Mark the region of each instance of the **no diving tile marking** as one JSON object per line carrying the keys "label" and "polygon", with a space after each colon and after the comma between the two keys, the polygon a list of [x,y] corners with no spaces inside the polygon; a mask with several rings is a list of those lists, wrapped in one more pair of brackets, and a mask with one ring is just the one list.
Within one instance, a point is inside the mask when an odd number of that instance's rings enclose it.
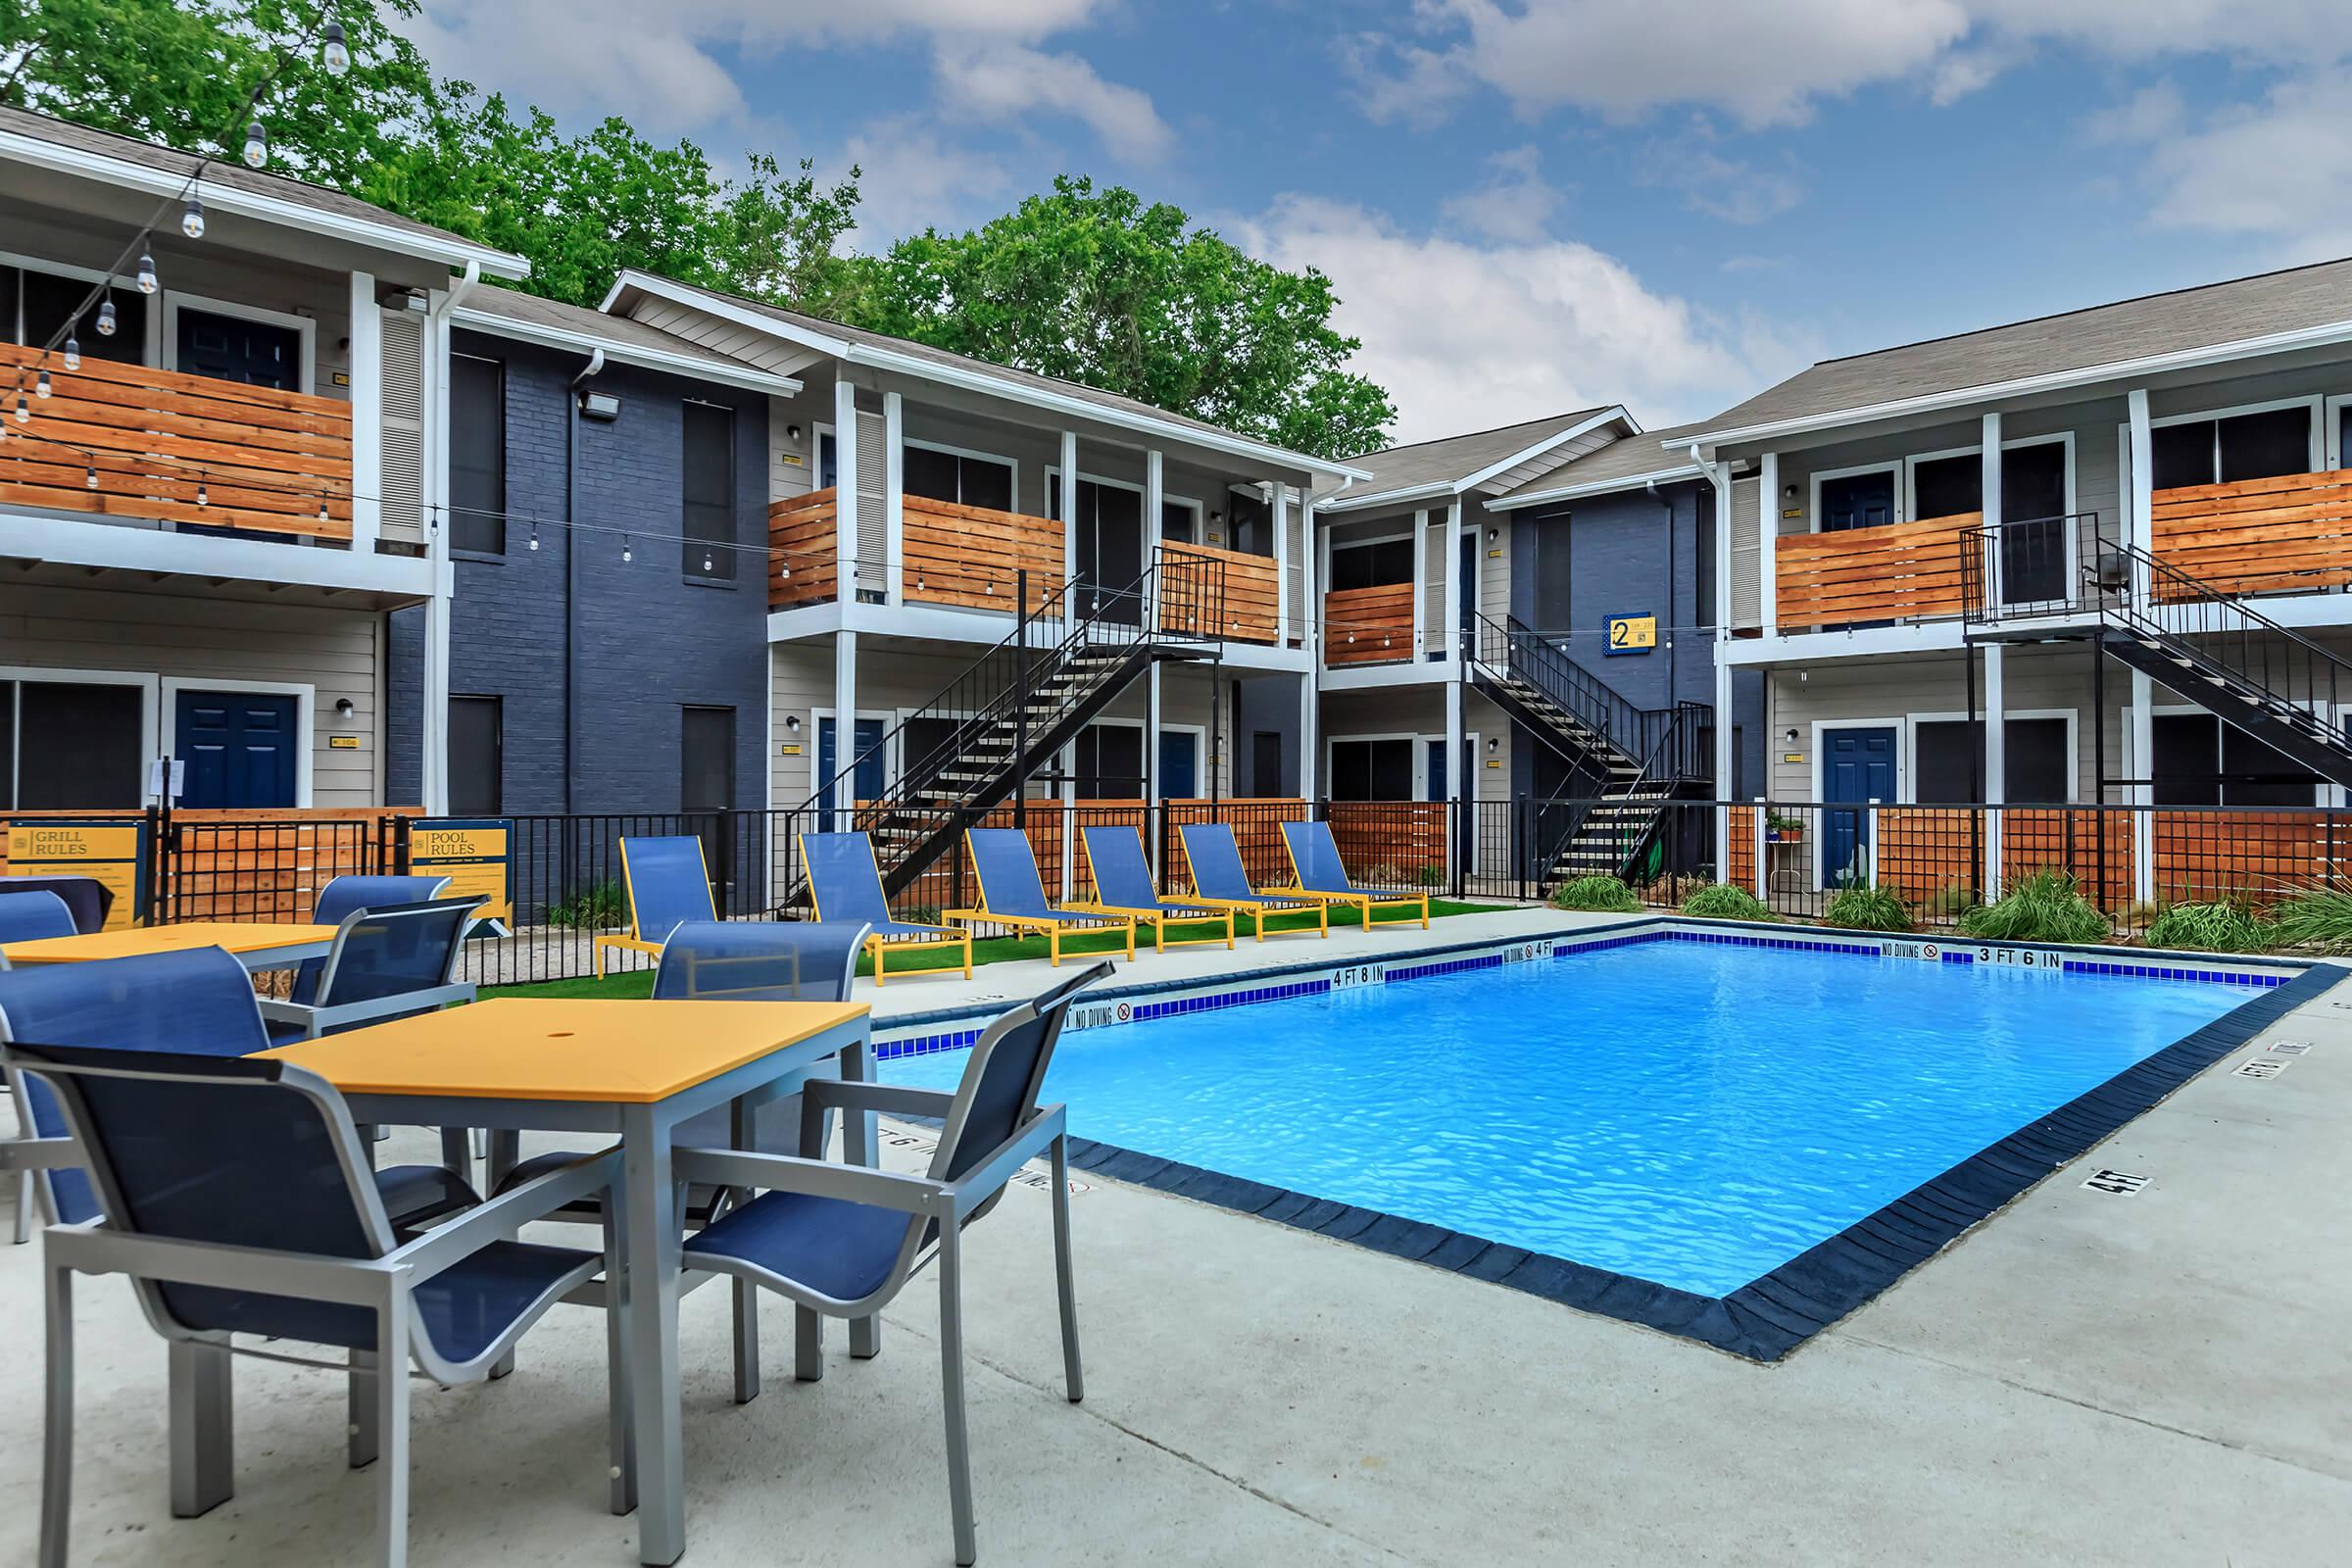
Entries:
{"label": "no diving tile marking", "polygon": [[[936,1139],[905,1127],[884,1123],[878,1129],[878,1143],[882,1149],[897,1150],[927,1156],[937,1152]],[[1045,1193],[1051,1193],[1052,1177],[1050,1161],[1040,1159],[1029,1161],[1009,1178],[1008,1185]],[[1091,1185],[1073,1176],[1067,1184],[1073,1197],[1092,1191]]]}
{"label": "no diving tile marking", "polygon": [[2267,1048],[2269,1053],[2286,1056],[2299,1056],[2308,1054],[2313,1047],[2309,1041],[2281,1041],[2271,1042]]}
{"label": "no diving tile marking", "polygon": [[2267,1056],[2257,1056],[2235,1069],[2234,1075],[2254,1079],[2266,1079],[2278,1076],[2292,1063],[2286,1059],[2273,1059]]}
{"label": "no diving tile marking", "polygon": [[2124,1172],[2106,1168],[2102,1168],[2095,1171],[2081,1185],[2084,1188],[2122,1197],[2135,1196],[2147,1187],[2151,1179],[2148,1175]]}

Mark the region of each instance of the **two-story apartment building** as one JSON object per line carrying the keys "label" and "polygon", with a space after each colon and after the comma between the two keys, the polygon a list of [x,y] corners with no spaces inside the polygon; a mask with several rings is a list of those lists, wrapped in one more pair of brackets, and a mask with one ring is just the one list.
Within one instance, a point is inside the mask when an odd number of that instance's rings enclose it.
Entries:
{"label": "two-story apartment building", "polygon": [[[1757,792],[1784,801],[2170,806],[2323,804],[2352,780],[2344,703],[2352,698],[2352,514],[2345,407],[2352,398],[2352,263],[2336,262],[2163,294],[1819,364],[1677,438],[1694,463],[1752,465],[1764,502],[1757,524],[1737,529],[1720,610],[1739,632],[1725,654],[1733,668],[1763,673],[1771,769]],[[2158,893],[2156,833],[2110,826],[2120,866],[2112,896],[2150,899]],[[1857,861],[1856,815],[1838,813],[1819,836],[1807,874],[1834,878]],[[2008,872],[1996,822],[1976,872],[1991,887]]]}
{"label": "two-story apartment building", "polygon": [[[296,180],[197,159],[30,114],[0,109],[0,809],[136,808],[154,801],[160,758],[183,762],[180,803],[191,806],[366,806],[385,799],[386,612],[416,605],[431,628],[418,662],[425,689],[444,690],[451,581],[446,532],[432,525],[444,499],[450,315],[483,276],[520,276],[522,260]],[[168,217],[145,243],[131,243],[162,206]],[[188,196],[201,200],[202,222],[182,222]]]}

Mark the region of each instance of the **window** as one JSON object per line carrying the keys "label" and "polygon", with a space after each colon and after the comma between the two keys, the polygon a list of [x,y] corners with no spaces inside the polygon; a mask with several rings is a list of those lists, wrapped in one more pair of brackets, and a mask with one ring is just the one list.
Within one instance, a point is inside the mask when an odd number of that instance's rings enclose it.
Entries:
{"label": "window", "polygon": [[1184,543],[1198,543],[1200,507],[1195,502],[1163,500],[1160,511],[1160,536],[1162,540]]}
{"label": "window", "polygon": [[[2067,804],[2074,795],[2073,760],[2067,742],[2067,721],[2062,717],[2011,718],[2004,725],[2004,801],[2009,804]],[[1921,721],[1914,726],[1914,800],[1921,805],[1980,804],[1984,799],[1970,738],[1982,747],[1984,726],[1982,719],[1972,728],[1964,719]]]}
{"label": "window", "polygon": [[1330,578],[1326,589],[1336,591],[1407,583],[1412,570],[1412,545],[1409,538],[1398,538],[1334,548],[1330,555]]}
{"label": "window", "polygon": [[717,581],[732,581],[737,575],[734,515],[735,412],[729,408],[688,400],[684,406],[682,566],[686,576]]}
{"label": "window", "polygon": [[86,809],[135,809],[145,803],[146,727],[141,686],[123,684],[0,680],[0,808],[30,810]]}
{"label": "window", "polygon": [[499,697],[454,696],[449,699],[448,808],[454,816],[495,816],[501,812],[503,796],[503,703]]}
{"label": "window", "polygon": [[1073,744],[1076,794],[1080,800],[1127,799],[1141,798],[1144,787],[1143,729],[1139,726],[1096,723],[1082,729]]}
{"label": "window", "polygon": [[2160,425],[2151,430],[2152,485],[2156,491],[2310,471],[2312,414],[2307,404],[2287,408]]}
{"label": "window", "polygon": [[493,555],[504,554],[506,529],[505,415],[504,366],[496,361],[453,354],[450,363],[451,387],[449,474],[452,547],[461,551]]}
{"label": "window", "polygon": [[2208,713],[2156,714],[2153,719],[2153,794],[2156,805],[2312,806],[2317,799],[2318,776],[2257,739]]}
{"label": "window", "polygon": [[1249,792],[1262,798],[1271,798],[1283,795],[1283,737],[1279,731],[1252,731],[1251,744],[1251,775]]}
{"label": "window", "polygon": [[1981,512],[1983,496],[1983,458],[1978,452],[1917,462],[1912,468],[1914,515],[1920,519],[1961,515]]}
{"label": "window", "polygon": [[904,443],[902,471],[905,494],[953,504],[1005,512],[1013,510],[1014,469],[1010,462],[951,452],[910,442]]}
{"label": "window", "polygon": [[1400,737],[1364,740],[1335,740],[1331,743],[1330,799],[1344,801],[1402,801],[1414,799],[1413,776],[1414,740]]}
{"label": "window", "polygon": [[[45,344],[70,322],[94,286],[92,280],[24,267],[0,265],[0,341],[37,347]],[[129,364],[144,364],[149,298],[126,286],[113,293],[119,326],[112,336],[101,336],[96,327],[97,306],[79,318],[73,331],[83,357]]]}
{"label": "window", "polygon": [[[1228,491],[1228,524],[1223,545],[1239,553],[1270,557],[1274,553],[1271,529],[1272,510],[1268,502],[1253,489],[1236,489]],[[1217,544],[1221,542],[1213,538],[1208,543]]]}

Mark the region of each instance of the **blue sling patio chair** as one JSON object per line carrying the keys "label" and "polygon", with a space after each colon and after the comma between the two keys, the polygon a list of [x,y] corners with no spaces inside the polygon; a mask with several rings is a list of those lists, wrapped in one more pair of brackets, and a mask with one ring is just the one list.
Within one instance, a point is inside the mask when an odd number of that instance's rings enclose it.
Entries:
{"label": "blue sling patio chair", "polygon": [[[0,1047],[15,1042],[235,1059],[271,1045],[250,975],[234,956],[216,947],[110,959],[22,967],[0,975]],[[373,1176],[380,1200],[398,1228],[414,1228],[478,1201],[460,1173],[434,1164],[386,1167]],[[34,1191],[52,1221],[73,1226],[98,1216],[100,1203],[78,1160],[57,1161],[52,1147],[47,1167],[34,1170]],[[10,1068],[5,1075],[26,1114],[29,1135],[44,1142],[67,1135],[63,1117],[50,1088]],[[20,1213],[18,1240],[24,1240],[29,1216]]]}
{"label": "blue sling patio chair", "polygon": [[876,987],[886,983],[886,952],[892,947],[961,946],[962,977],[972,978],[971,929],[899,921],[892,915],[869,839],[863,831],[801,833],[799,841],[809,883],[811,903],[819,922],[860,921],[870,927],[865,946],[872,956]]}
{"label": "blue sling patio chair", "polygon": [[[1132,918],[1151,927],[1155,952],[1173,946],[1223,944],[1230,951],[1235,947],[1235,913],[1232,906],[1163,901],[1155,889],[1139,829],[1126,825],[1092,825],[1082,828],[1082,839],[1095,896],[1092,902],[1064,905],[1067,909]],[[1166,930],[1170,924],[1222,922],[1222,934],[1212,930],[1207,936],[1169,937]]]}
{"label": "blue sling patio chair", "polygon": [[1083,913],[1057,908],[1049,904],[1027,834],[1019,828],[967,829],[966,845],[981,894],[979,908],[943,910],[943,917],[971,926],[987,921],[1010,927],[1017,938],[1033,930],[1048,936],[1051,964],[1057,968],[1064,935],[1097,932],[1124,933],[1126,957],[1134,959],[1135,922],[1133,915]]}
{"label": "blue sling patio chair", "polygon": [[[45,888],[0,892],[0,946],[17,942],[40,940],[82,934],[70,906],[58,892]],[[20,1151],[17,1165],[17,1226],[15,1240],[20,1245],[28,1238],[35,1197],[36,1167],[21,1161],[26,1151]],[[21,1139],[28,1143],[34,1138],[25,1099],[17,1094],[13,1080],[7,1084]],[[10,968],[4,953],[0,953],[0,972]]]}
{"label": "blue sling patio chair", "polygon": [[599,935],[592,944],[597,977],[605,976],[608,950],[616,949],[644,953],[658,959],[670,933],[683,922],[715,920],[717,916],[701,838],[690,835],[621,838],[619,845],[629,929],[624,935]]}
{"label": "blue sling patio chair", "polygon": [[1370,930],[1374,907],[1417,906],[1421,929],[1429,929],[1429,899],[1426,892],[1407,894],[1359,887],[1350,880],[1327,821],[1286,821],[1281,824],[1285,845],[1296,874],[1296,887],[1277,890],[1282,894],[1355,908],[1363,930]]}
{"label": "blue sling patio chair", "polygon": [[[864,1318],[889,1303],[926,1263],[938,1262],[944,1416],[956,1562],[969,1566],[976,1554],[963,1392],[961,1233],[996,1206],[1008,1181],[1042,1151],[1051,1154],[1053,1230],[1067,1398],[1075,1404],[1083,1396],[1070,1243],[1065,1107],[1040,1104],[1041,1091],[1069,1006],[1080,990],[1113,972],[1106,960],[996,1018],[976,1041],[955,1093],[842,1081],[811,1081],[804,1091],[802,1157],[685,1148],[673,1156],[677,1177],[759,1191],[760,1195],[683,1242],[683,1266],[724,1274],[790,1298],[796,1305],[796,1376],[813,1382],[823,1374],[821,1316]],[[825,1161],[826,1115],[836,1110],[939,1118],[942,1127],[930,1165],[920,1176]],[[757,1387],[757,1330],[736,1337],[738,1386]]]}
{"label": "blue sling patio chair", "polygon": [[50,892],[65,902],[72,915],[76,934],[90,934],[103,929],[115,898],[114,890],[95,877],[74,875],[0,874],[0,897],[18,893]]}
{"label": "blue sling patio chair", "polygon": [[[427,1233],[405,1238],[388,1216],[346,1103],[323,1078],[272,1058],[199,1057],[174,1053],[21,1043],[7,1047],[8,1065],[50,1084],[106,1217],[90,1224],[55,1227],[44,1236],[47,1369],[39,1565],[66,1568],[70,1525],[74,1399],[73,1275],[128,1275],[149,1324],[169,1343],[171,1494],[173,1515],[194,1518],[233,1495],[231,1355],[244,1352],[345,1372],[351,1408],[349,1461],[377,1466],[376,1562],[394,1568],[406,1562],[409,1471],[409,1359],[440,1385],[481,1381],[552,1305],[602,1273],[616,1280],[612,1245],[596,1252],[519,1242],[519,1229],[564,1201],[612,1188],[618,1156],[574,1163]],[[627,1408],[622,1307],[607,1313],[614,1412]],[[616,1501],[633,1463],[623,1421],[609,1427]],[[312,1360],[284,1352],[284,1341],[341,1350],[343,1361]],[[268,1348],[238,1346],[238,1335],[270,1340]]]}
{"label": "blue sling patio chair", "polygon": [[1328,905],[1322,902],[1302,900],[1260,892],[1250,883],[1231,828],[1222,823],[1190,823],[1180,825],[1179,834],[1193,880],[1193,896],[1198,902],[1251,914],[1257,941],[1262,942],[1266,935],[1265,923],[1268,914],[1311,909],[1317,915],[1317,928],[1323,937],[1329,938]]}
{"label": "blue sling patio chair", "polygon": [[[451,880],[447,876],[348,874],[330,878],[320,889],[313,907],[312,924],[341,926],[351,915],[372,907],[416,904],[440,898]],[[307,959],[298,965],[288,999],[300,1004],[315,1004],[325,962],[323,958]]]}

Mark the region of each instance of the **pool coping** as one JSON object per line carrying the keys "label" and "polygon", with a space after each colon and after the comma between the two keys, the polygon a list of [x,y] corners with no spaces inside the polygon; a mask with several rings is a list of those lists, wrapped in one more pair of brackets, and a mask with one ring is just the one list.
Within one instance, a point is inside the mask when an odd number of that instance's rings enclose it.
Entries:
{"label": "pool coping", "polygon": [[[2336,964],[2137,949],[1964,943],[1811,926],[1767,937],[1752,923],[1661,915],[1577,929],[1550,938],[1473,942],[1413,950],[1372,984],[1502,964],[1513,949],[1518,962],[1673,938],[1963,963],[1991,960],[2089,977],[2119,973],[2214,980],[2262,988],[2226,1013],[1979,1152],[1732,1293],[1710,1297],[1445,1227],[1090,1140],[1070,1139],[1069,1163],[1090,1173],[1230,1209],[1690,1340],[1755,1362],[1773,1363],[1876,1297],[1957,1239],[2291,1011],[2352,975]],[[1303,963],[1178,987],[1139,985],[1104,992],[1096,1005],[1128,1010],[1099,1023],[1142,1021],[1134,998],[1171,990],[1235,989],[1201,999],[1207,1006],[1234,1005],[1333,989],[1297,980],[1267,986],[1261,982],[1322,970],[1373,967]]]}

